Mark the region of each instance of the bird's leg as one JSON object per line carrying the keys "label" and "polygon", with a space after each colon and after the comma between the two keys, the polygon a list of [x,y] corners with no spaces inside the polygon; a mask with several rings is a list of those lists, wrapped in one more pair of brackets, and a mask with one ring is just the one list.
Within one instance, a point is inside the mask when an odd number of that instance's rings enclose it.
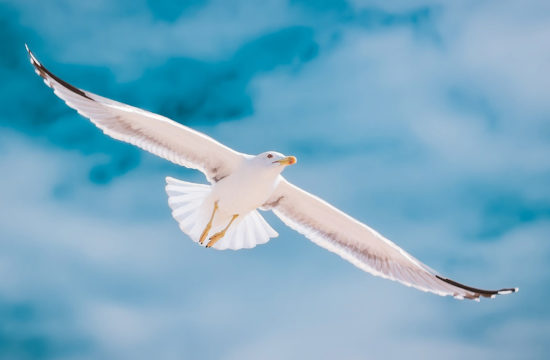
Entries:
{"label": "bird's leg", "polygon": [[230,226],[239,215],[237,214],[236,214],[232,216],[232,218],[227,226],[221,231],[215,234],[209,238],[209,241],[207,245],[206,246],[207,248],[211,247],[219,240],[223,237]]}
{"label": "bird's leg", "polygon": [[215,201],[214,206],[210,219],[201,235],[199,242],[202,245],[208,234],[212,226],[212,224],[214,217],[215,214],[218,209],[218,201]]}

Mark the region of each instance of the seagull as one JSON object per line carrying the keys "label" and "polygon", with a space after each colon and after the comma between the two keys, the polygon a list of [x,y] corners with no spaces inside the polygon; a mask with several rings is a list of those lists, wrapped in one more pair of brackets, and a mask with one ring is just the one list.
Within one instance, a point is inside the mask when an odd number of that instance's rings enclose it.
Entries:
{"label": "seagull", "polygon": [[75,87],[56,76],[41,64],[25,44],[30,60],[36,72],[58,97],[112,138],[129,143],[178,165],[202,171],[210,184],[190,183],[170,177],[166,178],[166,191],[172,215],[183,232],[201,246],[220,250],[229,249],[235,250],[249,248],[265,243],[278,235],[257,210],[271,211],[288,226],[303,235],[316,244],[340,256],[362,270],[376,276],[396,281],[410,287],[443,296],[480,301],[480,297],[493,298],[499,295],[517,292],[519,288],[506,288],[498,290],[485,290],[464,285],[441,275],[418,260],[371,228],[319,198],[290,183],[281,174],[285,168],[298,162],[294,156],[287,156],[275,151],[267,151],[254,156],[238,152],[197,131],[157,114],[112,100]]}

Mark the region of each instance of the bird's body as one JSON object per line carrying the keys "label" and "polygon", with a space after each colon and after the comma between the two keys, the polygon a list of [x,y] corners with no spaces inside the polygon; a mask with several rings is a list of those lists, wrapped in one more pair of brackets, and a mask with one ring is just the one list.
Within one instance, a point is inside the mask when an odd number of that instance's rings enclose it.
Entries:
{"label": "bird's body", "polygon": [[179,224],[180,229],[194,241],[202,245],[220,250],[249,248],[265,243],[279,234],[263,219],[258,210],[271,210],[287,225],[305,236],[318,245],[339,255],[359,268],[374,275],[397,281],[405,285],[440,295],[449,295],[459,298],[477,299],[515,292],[517,288],[494,290],[484,290],[467,286],[441,276],[371,228],[339,210],[321,199],[289,183],[281,174],[285,167],[296,162],[296,158],[271,151],[254,156],[237,152],[198,132],[157,114],[111,100],[77,88],[57,77],[43,66],[27,48],[31,62],[37,73],[54,92],[70,106],[89,119],[106,134],[116,139],[130,143],[177,164],[202,171],[211,185],[195,184],[167,177],[166,191],[173,216]]}
{"label": "bird's body", "polygon": [[229,218],[234,214],[244,215],[260,207],[267,202],[275,190],[280,180],[279,175],[283,169],[279,166],[266,169],[256,164],[255,158],[250,158],[244,160],[236,171],[213,185],[209,200],[214,201],[219,200],[219,212],[224,214]]}
{"label": "bird's body", "polygon": [[[223,239],[211,246],[218,249],[234,249],[249,248],[261,243],[267,242],[270,238],[278,235],[267,223],[256,210],[266,204],[273,194],[281,180],[280,174],[286,164],[280,164],[286,161],[289,165],[295,162],[294,157],[286,157],[279,153],[271,151],[254,157],[244,157],[241,162],[232,173],[210,186],[187,183],[183,187],[182,182],[171,178],[167,179],[167,191],[174,218],[180,223],[180,228],[196,242],[205,245],[209,244],[201,241],[202,229],[206,228],[211,216],[213,220],[206,235],[219,233],[231,222],[230,232],[226,233]],[[250,220],[259,230],[257,234],[247,234]],[[195,202],[189,203],[180,199],[191,199]],[[215,216],[211,215],[216,207]],[[172,196],[172,191],[178,192]]]}

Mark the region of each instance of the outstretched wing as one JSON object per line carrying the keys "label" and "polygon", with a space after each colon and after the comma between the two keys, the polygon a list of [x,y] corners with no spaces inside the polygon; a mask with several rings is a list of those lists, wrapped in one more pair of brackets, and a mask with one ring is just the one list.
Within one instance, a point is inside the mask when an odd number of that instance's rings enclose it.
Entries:
{"label": "outstretched wing", "polygon": [[443,296],[450,295],[456,298],[479,299],[479,297],[493,297],[500,294],[505,294],[516,292],[518,288],[512,288],[497,290],[485,290],[469,287],[441,276],[413,257],[395,244],[364,224],[356,220],[317,197],[304,191],[282,178],[279,184],[270,200],[263,206],[271,209],[285,224],[302,234],[318,245],[339,255],[361,269],[374,275],[397,281],[424,291],[435,293]]}
{"label": "outstretched wing", "polygon": [[116,139],[133,144],[143,149],[177,164],[202,171],[210,182],[217,182],[234,171],[239,165],[245,155],[237,152],[223,145],[209,137],[160,115],[108,99],[77,88],[57,77],[42,65],[25,45],[37,74],[43,78],[46,85],[53,89],[54,93],[82,115],[88,118],[106,134]]}

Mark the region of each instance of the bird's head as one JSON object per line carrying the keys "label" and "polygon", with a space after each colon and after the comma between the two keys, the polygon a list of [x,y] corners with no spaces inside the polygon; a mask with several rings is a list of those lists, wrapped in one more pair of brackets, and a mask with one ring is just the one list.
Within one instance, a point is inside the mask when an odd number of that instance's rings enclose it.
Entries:
{"label": "bird's head", "polygon": [[254,161],[259,165],[266,168],[283,170],[286,166],[295,164],[297,161],[296,157],[292,156],[286,156],[278,152],[272,151],[268,151],[257,155],[254,157]]}

